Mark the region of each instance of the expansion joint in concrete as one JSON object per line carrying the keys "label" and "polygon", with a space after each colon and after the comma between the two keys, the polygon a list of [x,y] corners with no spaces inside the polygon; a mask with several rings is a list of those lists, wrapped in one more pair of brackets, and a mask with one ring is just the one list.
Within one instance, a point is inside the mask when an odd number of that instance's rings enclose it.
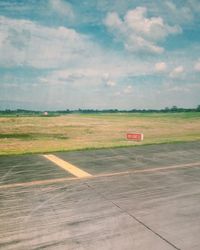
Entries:
{"label": "expansion joint in concrete", "polygon": [[105,200],[111,203],[116,207],[122,212],[126,214],[138,223],[144,227],[152,233],[158,237],[162,240],[166,242],[167,244],[171,246],[175,249],[178,250],[182,250],[179,248],[164,237],[155,231],[150,227],[143,222],[135,216],[122,208],[116,203],[109,199],[103,194],[99,192],[87,182],[85,181],[84,183],[98,195],[102,197]]}

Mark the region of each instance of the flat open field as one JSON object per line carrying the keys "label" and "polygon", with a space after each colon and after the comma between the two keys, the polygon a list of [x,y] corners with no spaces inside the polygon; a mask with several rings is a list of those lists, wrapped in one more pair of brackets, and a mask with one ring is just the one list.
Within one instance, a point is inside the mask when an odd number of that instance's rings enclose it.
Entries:
{"label": "flat open field", "polygon": [[[147,144],[190,141],[200,140],[200,112],[191,113],[143,114],[93,114],[72,114],[63,116],[51,117],[0,117],[0,155],[59,151],[64,151],[81,149],[94,148],[112,147]],[[144,134],[144,141],[140,142],[126,141],[126,132],[140,132]]]}

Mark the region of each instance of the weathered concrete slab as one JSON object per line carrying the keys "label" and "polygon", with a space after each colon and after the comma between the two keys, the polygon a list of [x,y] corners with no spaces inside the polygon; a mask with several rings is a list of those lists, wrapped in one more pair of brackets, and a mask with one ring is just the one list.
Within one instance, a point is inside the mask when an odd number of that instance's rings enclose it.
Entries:
{"label": "weathered concrete slab", "polygon": [[91,187],[118,206],[129,214],[134,216],[148,227],[169,241],[179,249],[200,249],[200,238],[199,240],[200,225],[200,163],[198,167],[173,170],[161,171],[150,173],[142,173],[120,176],[104,177],[100,179],[96,179],[90,180]]}
{"label": "weathered concrete slab", "polygon": [[11,157],[4,156],[0,156],[0,185],[10,184],[22,182],[27,182],[39,180],[43,180],[55,178],[68,177],[72,177],[72,175],[65,171],[59,168],[55,167],[55,165],[46,159],[41,155],[24,155],[22,156],[9,156]]}
{"label": "weathered concrete slab", "polygon": [[[199,143],[152,146],[135,148],[126,148],[111,150],[101,150],[93,151],[55,154],[70,161],[74,164],[95,175],[103,173],[118,173],[129,170],[142,170],[149,169],[153,166],[156,169],[152,172],[141,172],[82,179],[64,180],[59,183],[46,183],[29,186],[23,185],[19,187],[0,188],[0,249],[11,250],[43,249],[96,250],[114,249],[119,250],[171,250],[175,249],[188,250],[195,250],[200,249],[200,164],[193,165],[189,162],[199,162]],[[22,182],[65,177],[69,174],[41,156],[32,155],[21,157],[0,157],[0,172],[4,175],[8,172],[7,177],[1,184]],[[170,169],[164,166],[178,164],[188,164],[187,167]],[[117,159],[121,155],[123,171],[117,163]],[[138,156],[140,160],[134,160]],[[104,156],[106,162],[102,161]],[[107,162],[106,166],[102,165]]]}
{"label": "weathered concrete slab", "polygon": [[166,144],[160,145],[156,145],[133,147],[119,148],[111,149],[95,150],[74,152],[62,153],[64,152],[58,153],[56,155],[69,162],[94,175],[98,174],[119,172],[136,170],[152,168],[191,163],[200,161],[200,142],[190,142],[188,143]]}
{"label": "weathered concrete slab", "polygon": [[1,196],[0,219],[1,217],[0,242],[2,249],[89,249],[136,249],[169,250],[174,248],[158,237],[109,201],[99,195],[84,183],[76,182],[65,184],[27,188],[18,188],[6,191]]}

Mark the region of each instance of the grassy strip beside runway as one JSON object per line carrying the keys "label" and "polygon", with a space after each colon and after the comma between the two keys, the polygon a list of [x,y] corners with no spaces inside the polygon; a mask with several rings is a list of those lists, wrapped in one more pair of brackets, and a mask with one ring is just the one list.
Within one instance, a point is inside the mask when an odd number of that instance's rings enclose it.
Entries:
{"label": "grassy strip beside runway", "polygon": [[[52,117],[0,117],[0,155],[49,152],[85,149],[127,146],[134,145],[181,142],[200,140],[200,115],[197,111],[193,113],[154,113],[148,114],[142,113],[138,114],[134,113],[130,114],[123,113],[113,114],[74,114],[62,116]],[[129,132],[139,132],[144,134],[144,141],[138,142],[127,141],[125,135]]]}

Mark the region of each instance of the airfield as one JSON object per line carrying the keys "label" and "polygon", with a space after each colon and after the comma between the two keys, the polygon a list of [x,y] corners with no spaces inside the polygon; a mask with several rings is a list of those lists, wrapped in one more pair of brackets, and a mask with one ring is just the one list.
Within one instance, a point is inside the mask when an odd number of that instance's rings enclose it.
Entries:
{"label": "airfield", "polygon": [[200,142],[187,142],[172,144],[148,145],[136,147],[127,147],[81,151],[22,155],[16,156],[0,156],[0,219],[1,223],[0,230],[0,249],[10,250],[47,249],[91,250],[95,249],[138,250],[171,250],[175,249],[188,250],[200,250],[200,234]]}

